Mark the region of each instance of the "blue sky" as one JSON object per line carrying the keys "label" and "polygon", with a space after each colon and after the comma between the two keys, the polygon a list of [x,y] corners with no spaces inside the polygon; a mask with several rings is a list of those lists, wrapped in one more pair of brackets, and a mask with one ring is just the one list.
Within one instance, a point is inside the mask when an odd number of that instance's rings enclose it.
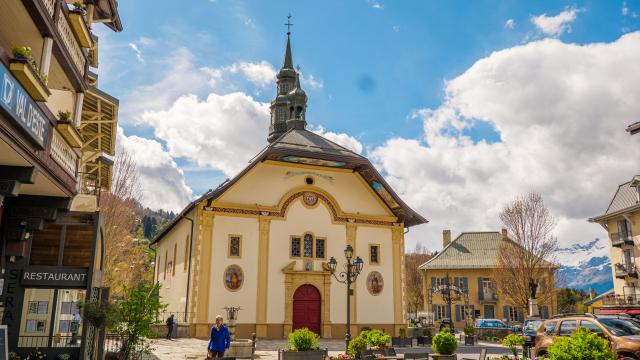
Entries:
{"label": "blue sky", "polygon": [[[428,204],[450,197],[437,190],[419,197],[415,189],[434,181],[434,172],[443,171],[450,175],[457,171],[455,166],[445,169],[441,165],[450,152],[436,153],[429,135],[428,124],[440,124],[439,132],[471,152],[479,151],[472,144],[508,145],[502,137],[509,133],[497,112],[478,108],[474,101],[458,95],[479,90],[497,78],[516,87],[536,83],[526,70],[539,65],[536,54],[559,47],[557,58],[562,59],[577,46],[587,52],[590,44],[615,44],[625,34],[632,34],[640,28],[640,1],[391,1],[356,0],[346,1],[283,1],[185,0],[179,8],[174,1],[148,0],[120,1],[119,7],[125,30],[118,34],[100,31],[100,87],[122,100],[119,123],[125,136],[134,138],[139,150],[141,142],[162,153],[169,166],[183,171],[172,179],[185,182],[181,197],[202,193],[233,174],[238,169],[223,160],[206,160],[224,155],[193,139],[193,145],[167,134],[180,126],[192,126],[215,132],[202,118],[192,122],[175,104],[178,100],[193,93],[192,108],[203,105],[210,93],[219,97],[215,104],[246,104],[259,117],[265,115],[263,105],[272,99],[276,87],[263,77],[281,65],[286,37],[286,15],[292,14],[292,40],[294,63],[301,67],[309,102],[307,119],[313,127],[361,147],[362,154],[370,156],[400,194],[429,218],[431,213],[444,211],[429,238],[445,227],[456,227],[453,234],[467,226],[495,228],[500,224],[484,220],[465,222],[448,220],[443,208],[462,206],[463,198],[446,201],[436,211]],[[418,146],[412,154],[425,150],[424,169],[413,173],[396,173],[390,163],[402,155],[407,144]],[[634,171],[622,171],[598,182],[604,188],[589,204],[588,212],[596,212],[605,207],[617,184],[627,179]],[[212,139],[218,150],[230,149],[243,135],[227,128],[238,119],[223,110],[205,108],[198,114],[218,113],[215,121],[226,122],[225,137]],[[548,192],[562,219],[579,220],[586,214],[563,208],[561,196]],[[537,182],[514,188],[509,197],[530,189],[544,192],[552,185]],[[475,71],[493,60],[500,60],[494,70],[482,68],[483,83],[473,83]],[[531,63],[525,57],[506,71],[499,66],[514,56],[532,56]],[[443,125],[436,119],[448,109],[457,114]],[[163,206],[152,194],[146,198],[153,207]],[[619,128],[637,119],[615,119]],[[255,150],[263,146],[265,140],[255,136]],[[548,100],[561,109],[564,99]],[[229,98],[228,94],[241,94],[251,98]],[[492,200],[478,199],[480,209]],[[498,96],[490,99],[507,109]],[[602,57],[595,53],[587,67]],[[234,160],[246,164],[245,153]],[[181,118],[184,125],[166,125]],[[419,184],[408,184],[415,178],[424,180]],[[593,236],[597,229],[580,235]],[[487,150],[493,155],[501,146]],[[531,51],[532,55],[519,55],[521,51]],[[175,201],[166,207],[179,208]],[[470,175],[457,174],[469,181]],[[637,110],[630,105],[627,114]],[[208,152],[194,156],[191,152]]]}

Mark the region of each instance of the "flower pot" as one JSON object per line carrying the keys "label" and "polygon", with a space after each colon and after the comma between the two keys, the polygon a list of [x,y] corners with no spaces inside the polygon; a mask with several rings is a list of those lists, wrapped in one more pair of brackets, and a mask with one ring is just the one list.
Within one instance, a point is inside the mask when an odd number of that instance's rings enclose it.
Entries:
{"label": "flower pot", "polygon": [[280,360],[324,360],[325,350],[314,350],[312,351],[282,351],[281,354]]}
{"label": "flower pot", "polygon": [[9,69],[23,87],[35,101],[46,101],[51,94],[47,86],[35,69],[24,59],[11,59]]}
{"label": "flower pot", "polygon": [[69,121],[61,121],[59,120],[56,128],[72,148],[77,148],[82,147],[83,142],[83,138],[76,127]]}
{"label": "flower pot", "polygon": [[464,340],[465,345],[475,345],[476,341],[475,340],[475,336],[471,335],[469,336],[465,335]]}
{"label": "flower pot", "polygon": [[429,355],[431,359],[436,360],[457,360],[457,356],[456,354],[448,355],[433,354]]}
{"label": "flower pot", "polygon": [[93,40],[90,32],[85,22],[83,14],[79,11],[73,11],[69,13],[69,20],[71,27],[77,38],[80,45],[85,48],[89,48],[93,47]]}

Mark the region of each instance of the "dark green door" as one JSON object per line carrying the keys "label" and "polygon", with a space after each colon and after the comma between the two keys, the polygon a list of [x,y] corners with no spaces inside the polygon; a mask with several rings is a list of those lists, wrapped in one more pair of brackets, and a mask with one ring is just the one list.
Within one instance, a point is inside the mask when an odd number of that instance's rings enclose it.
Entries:
{"label": "dark green door", "polygon": [[492,305],[484,305],[484,318],[487,319],[491,319],[495,318],[494,306]]}

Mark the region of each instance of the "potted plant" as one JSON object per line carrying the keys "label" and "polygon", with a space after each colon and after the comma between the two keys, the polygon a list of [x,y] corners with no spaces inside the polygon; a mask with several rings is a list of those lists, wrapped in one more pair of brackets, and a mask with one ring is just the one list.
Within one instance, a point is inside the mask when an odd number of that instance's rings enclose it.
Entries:
{"label": "potted plant", "polygon": [[391,340],[391,336],[385,333],[380,330],[374,329],[364,333],[365,338],[368,344],[372,349],[377,350],[383,350],[388,347]]}
{"label": "potted plant", "polygon": [[465,345],[475,345],[475,335],[474,337],[475,330],[473,326],[471,325],[466,325],[463,330],[465,335]]}
{"label": "potted plant", "polygon": [[36,348],[35,351],[30,353],[25,359],[26,360],[45,360],[46,358],[46,354],[43,353]]}
{"label": "potted plant", "polygon": [[24,88],[35,101],[46,101],[51,94],[46,84],[46,76],[40,73],[37,65],[32,55],[30,46],[14,46],[12,49],[12,53],[13,57],[10,61],[9,68],[12,73]]}
{"label": "potted plant", "polygon": [[8,359],[11,360],[21,360],[21,357],[15,352],[9,352],[8,355]]}
{"label": "potted plant", "polygon": [[288,349],[282,352],[282,360],[303,360],[307,359],[312,360],[324,360],[325,351],[322,350],[316,345],[319,340],[319,336],[307,328],[294,330],[288,337]]}
{"label": "potted plant", "polygon": [[70,360],[71,356],[71,355],[67,353],[57,354],[57,359],[62,360]]}
{"label": "potted plant", "polygon": [[72,4],[73,8],[73,9],[70,11],[79,13],[83,15],[86,15],[86,5],[83,3],[79,1],[77,1]]}
{"label": "potted plant", "polygon": [[80,45],[85,48],[89,48],[93,47],[93,39],[90,31],[85,21],[86,12],[86,5],[81,2],[77,1],[73,3],[73,9],[69,13],[69,18],[71,27],[76,34]]}
{"label": "potted plant", "polygon": [[457,342],[455,337],[448,328],[444,328],[440,332],[433,337],[432,343],[432,347],[436,354],[431,355],[434,360],[455,360],[458,358],[454,353],[457,348]]}
{"label": "potted plant", "polygon": [[82,146],[84,140],[80,133],[78,128],[75,123],[72,122],[71,117],[71,113],[68,111],[58,111],[58,122],[56,128],[67,141],[71,147],[77,148]]}
{"label": "potted plant", "polygon": [[366,337],[366,332],[361,332],[358,336],[352,339],[351,340],[348,347],[348,355],[352,358],[359,358],[360,351],[362,350],[366,350],[368,345]]}
{"label": "potted plant", "polygon": [[524,345],[524,338],[522,335],[516,334],[508,334],[502,341],[502,345],[506,347],[510,350],[514,357],[514,359],[518,359],[518,347]]}

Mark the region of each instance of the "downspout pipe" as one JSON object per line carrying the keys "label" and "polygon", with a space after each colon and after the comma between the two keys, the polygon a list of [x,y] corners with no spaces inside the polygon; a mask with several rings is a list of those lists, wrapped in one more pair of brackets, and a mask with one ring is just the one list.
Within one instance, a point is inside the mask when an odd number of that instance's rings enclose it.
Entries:
{"label": "downspout pipe", "polygon": [[189,251],[187,281],[186,295],[185,312],[184,320],[186,324],[188,320],[187,316],[188,316],[189,297],[190,283],[191,274],[192,254],[193,252],[192,247],[193,243],[194,225],[194,220],[185,216],[181,217],[191,222],[191,229],[190,233],[191,233],[189,241]]}

